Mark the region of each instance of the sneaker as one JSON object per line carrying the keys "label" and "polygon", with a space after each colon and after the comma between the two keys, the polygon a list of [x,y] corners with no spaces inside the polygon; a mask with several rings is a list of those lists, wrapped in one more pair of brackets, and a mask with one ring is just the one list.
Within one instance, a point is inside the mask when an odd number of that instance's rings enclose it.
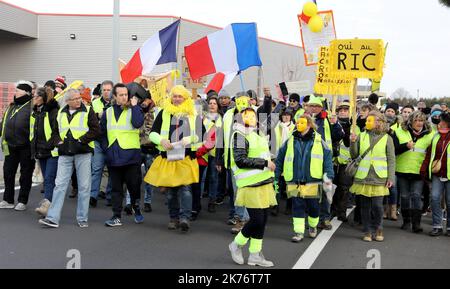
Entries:
{"label": "sneaker", "polygon": [[326,221],[321,222],[318,227],[318,228],[329,231],[330,229],[331,231],[333,227],[332,226],[330,221],[328,220],[324,220]]}
{"label": "sneaker", "polygon": [[12,204],[7,203],[9,202],[4,201],[0,202],[0,209],[13,209],[16,207],[14,206],[16,205]]}
{"label": "sneaker", "polygon": [[115,227],[122,226],[122,223],[120,219],[121,218],[113,217],[112,218],[106,221],[105,224],[108,227]]}
{"label": "sneaker", "polygon": [[171,230],[176,230],[179,226],[179,220],[177,219],[171,219],[168,225],[168,229]]}
{"label": "sneaker", "polygon": [[129,216],[133,215],[133,209],[130,203],[128,206],[127,204],[124,208],[124,212],[125,212],[127,216]]}
{"label": "sneaker", "polygon": [[433,229],[429,234],[429,236],[434,237],[438,237],[442,235],[443,233],[443,229],[441,228],[433,228]]}
{"label": "sneaker", "polygon": [[315,228],[309,227],[308,231],[310,239],[311,238],[316,238],[317,236],[317,228]]}
{"label": "sneaker", "polygon": [[260,253],[251,253],[248,260],[248,265],[253,266],[269,267],[273,267],[274,266],[273,262],[266,260],[262,252],[258,252]]}
{"label": "sneaker", "polygon": [[78,222],[78,226],[81,228],[88,228],[89,226],[87,221],[80,221],[82,222]]}
{"label": "sneaker", "polygon": [[151,204],[147,203],[145,203],[144,206],[144,212],[148,213],[152,212],[152,208]]}
{"label": "sneaker", "polygon": [[179,225],[181,229],[181,230],[183,233],[187,233],[189,231],[190,227],[189,221],[187,220],[181,220],[180,223],[180,225]]}
{"label": "sneaker", "polygon": [[102,191],[100,191],[98,195],[99,200],[100,199],[104,199],[102,200],[106,199],[106,193]]}
{"label": "sneaker", "polygon": [[222,205],[224,202],[224,198],[222,197],[218,197],[215,202],[216,205]]}
{"label": "sneaker", "polygon": [[45,199],[41,201],[38,208],[35,209],[35,212],[44,217],[46,217],[48,212],[49,206],[50,208],[51,202],[49,200]]}
{"label": "sneaker", "polygon": [[229,225],[233,225],[233,226],[237,224],[238,221],[239,223],[239,218],[235,216],[236,217],[230,218],[228,219],[227,224]]}
{"label": "sneaker", "polygon": [[340,221],[344,223],[347,223],[348,221],[348,219],[345,214],[339,214],[337,218],[339,222]]}
{"label": "sneaker", "polygon": [[19,211],[25,211],[27,209],[26,205],[22,203],[18,203],[15,207],[14,210]]}
{"label": "sneaker", "polygon": [[137,209],[133,209],[135,217],[134,217],[136,225],[137,224],[142,224],[144,221],[144,217],[141,212],[140,209],[136,208]]}
{"label": "sneaker", "polygon": [[198,217],[199,213],[200,212],[194,211],[192,211],[191,214],[190,220],[192,221],[196,221]]}
{"label": "sneaker", "polygon": [[58,228],[59,226],[59,225],[47,219],[41,219],[37,222],[42,225],[47,227],[54,228]]}
{"label": "sneaker", "polygon": [[90,208],[96,208],[97,206],[97,199],[96,199],[92,197],[91,196],[89,202]]}
{"label": "sneaker", "polygon": [[239,221],[236,223],[237,224],[233,226],[231,230],[231,233],[235,235],[239,233],[245,225],[247,223],[244,221]]}
{"label": "sneaker", "polygon": [[384,237],[383,232],[380,228],[379,230],[377,230],[375,238],[375,241],[379,242],[383,242],[384,241]]}
{"label": "sneaker", "polygon": [[233,241],[228,246],[231,253],[232,258],[234,262],[240,265],[243,265],[244,263],[244,259],[242,250],[242,246],[240,246]]}
{"label": "sneaker", "polygon": [[301,243],[299,242],[303,241],[304,237],[304,234],[299,233],[295,233],[293,237],[291,239],[292,242],[295,243]]}
{"label": "sneaker", "polygon": [[366,242],[372,242],[372,237],[371,233],[366,233],[363,237],[363,241]]}

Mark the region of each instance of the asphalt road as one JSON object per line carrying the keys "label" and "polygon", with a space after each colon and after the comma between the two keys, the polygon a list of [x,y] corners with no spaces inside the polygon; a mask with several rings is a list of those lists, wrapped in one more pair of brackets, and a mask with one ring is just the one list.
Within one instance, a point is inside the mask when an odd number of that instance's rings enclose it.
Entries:
{"label": "asphalt road", "polygon": [[[79,254],[81,268],[132,268],[155,269],[250,269],[250,267],[235,265],[230,258],[227,246],[233,237],[229,231],[230,227],[226,225],[227,205],[222,205],[214,215],[203,211],[197,221],[193,223],[191,231],[187,234],[167,230],[168,215],[164,195],[159,193],[154,196],[153,213],[145,213],[145,223],[140,225],[134,224],[131,217],[123,217],[124,226],[119,228],[106,228],[103,222],[112,216],[111,209],[105,206],[104,201],[99,201],[98,207],[90,210],[89,228],[81,229],[76,226],[75,214],[76,210],[76,200],[66,199],[59,229],[47,229],[40,226],[34,210],[41,197],[40,187],[33,187],[28,210],[24,212],[18,212],[11,210],[0,210],[0,268],[45,268],[64,269],[74,260],[71,249],[75,249]],[[434,239],[424,234],[419,236],[399,230],[400,223],[386,222],[385,243],[365,243],[360,240],[362,229],[346,224],[342,225],[328,242],[312,267],[316,269],[329,268],[337,269],[350,268],[364,269],[375,259],[367,257],[368,252],[375,252],[376,263],[383,268],[450,268],[450,237],[443,237]],[[264,255],[274,262],[277,269],[291,269],[297,261],[311,244],[312,240],[307,238],[302,244],[294,244],[290,242],[291,232],[291,219],[283,214],[270,218],[264,241]],[[430,230],[430,219],[426,219],[424,226],[426,231]],[[206,198],[203,205],[206,209]]]}

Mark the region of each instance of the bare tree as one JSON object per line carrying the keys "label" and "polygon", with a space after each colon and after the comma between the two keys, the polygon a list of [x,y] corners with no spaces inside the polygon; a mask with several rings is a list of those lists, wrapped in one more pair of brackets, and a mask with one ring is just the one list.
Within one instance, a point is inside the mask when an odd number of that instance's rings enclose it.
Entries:
{"label": "bare tree", "polygon": [[443,5],[447,7],[450,7],[450,0],[439,0],[439,2]]}
{"label": "bare tree", "polygon": [[406,89],[402,88],[398,88],[391,96],[391,99],[398,99],[409,98],[413,98],[413,97]]}

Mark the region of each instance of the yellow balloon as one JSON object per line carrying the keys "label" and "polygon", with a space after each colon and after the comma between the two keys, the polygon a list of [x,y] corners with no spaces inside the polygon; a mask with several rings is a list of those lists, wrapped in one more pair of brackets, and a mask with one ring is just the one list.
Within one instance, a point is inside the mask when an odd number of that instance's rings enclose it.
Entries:
{"label": "yellow balloon", "polygon": [[324,25],[324,23],[322,17],[318,15],[314,15],[316,16],[311,17],[310,22],[309,20],[308,26],[311,31],[315,33],[319,33],[322,32]]}
{"label": "yellow balloon", "polygon": [[318,11],[317,5],[315,3],[311,2],[307,2],[303,7],[303,13],[307,16],[311,17],[316,15]]}

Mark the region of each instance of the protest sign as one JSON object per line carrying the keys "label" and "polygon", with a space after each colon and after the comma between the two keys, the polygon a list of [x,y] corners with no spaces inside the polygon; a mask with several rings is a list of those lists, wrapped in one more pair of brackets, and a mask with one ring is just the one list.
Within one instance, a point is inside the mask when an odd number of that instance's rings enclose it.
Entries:
{"label": "protest sign", "polygon": [[298,19],[300,24],[301,35],[302,41],[302,45],[304,53],[305,65],[308,66],[316,65],[318,62],[318,54],[320,47],[325,46],[329,46],[331,41],[336,39],[336,34],[333,13],[332,11],[321,11],[317,13],[323,19],[324,25],[323,31],[319,33],[315,33],[311,31],[306,23],[302,20],[301,15],[298,15]]}

